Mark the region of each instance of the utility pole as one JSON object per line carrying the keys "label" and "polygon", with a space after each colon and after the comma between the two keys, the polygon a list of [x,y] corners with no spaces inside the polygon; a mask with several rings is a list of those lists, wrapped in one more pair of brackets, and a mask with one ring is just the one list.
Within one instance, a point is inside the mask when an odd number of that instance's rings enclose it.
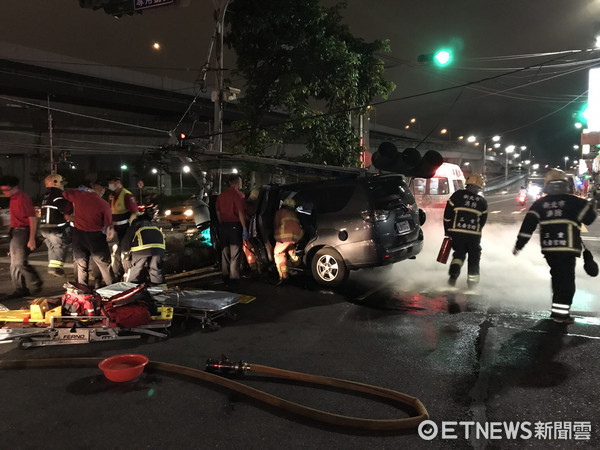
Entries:
{"label": "utility pole", "polygon": [[215,57],[216,61],[215,78],[215,87],[216,93],[213,97],[214,103],[214,150],[222,152],[223,113],[223,68],[224,64],[223,49],[224,17],[230,0],[212,0],[215,6],[216,32],[216,46]]}
{"label": "utility pole", "polygon": [[[214,128],[213,149],[222,153],[223,114],[223,68],[224,64],[223,53],[223,43],[224,21],[226,10],[230,0],[212,0],[215,7],[216,33],[216,47],[215,58],[216,62],[215,77],[215,92],[212,97],[214,104]],[[218,175],[218,192],[221,192],[222,176],[222,172],[219,168]]]}
{"label": "utility pole", "polygon": [[49,138],[50,160],[50,174],[56,174],[56,169],[54,161],[53,152],[53,126],[52,122],[53,122],[52,116],[50,108],[50,97],[48,94],[47,98],[48,110],[48,120]]}

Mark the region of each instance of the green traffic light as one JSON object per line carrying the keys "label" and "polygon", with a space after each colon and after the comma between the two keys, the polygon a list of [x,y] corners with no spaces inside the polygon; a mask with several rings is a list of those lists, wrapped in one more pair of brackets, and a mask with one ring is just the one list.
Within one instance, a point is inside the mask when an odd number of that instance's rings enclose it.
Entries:
{"label": "green traffic light", "polygon": [[435,53],[434,58],[435,63],[440,66],[444,66],[450,64],[452,60],[452,54],[450,51],[446,50],[440,50]]}

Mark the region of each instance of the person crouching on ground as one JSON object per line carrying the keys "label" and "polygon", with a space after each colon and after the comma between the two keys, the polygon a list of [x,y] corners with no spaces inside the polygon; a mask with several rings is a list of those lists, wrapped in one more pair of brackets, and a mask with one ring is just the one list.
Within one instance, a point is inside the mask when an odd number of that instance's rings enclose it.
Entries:
{"label": "person crouching on ground", "polygon": [[295,253],[295,245],[302,237],[304,233],[297,214],[295,210],[295,199],[288,198],[283,201],[281,208],[276,212],[274,222],[274,237],[276,241],[274,252],[274,258],[279,277],[277,285],[281,285],[285,283],[288,278],[287,260],[288,256],[293,262],[297,262],[298,258]]}
{"label": "person crouching on ground", "polygon": [[155,207],[147,204],[144,209],[137,217],[133,219],[122,241],[122,249],[123,253],[121,258],[126,274],[125,281],[138,284],[143,282],[143,273],[146,266],[148,266],[149,284],[153,286],[160,286],[166,289],[165,279],[162,268],[163,260],[166,253],[165,239],[163,234],[160,229],[153,224],[152,220],[155,214]]}

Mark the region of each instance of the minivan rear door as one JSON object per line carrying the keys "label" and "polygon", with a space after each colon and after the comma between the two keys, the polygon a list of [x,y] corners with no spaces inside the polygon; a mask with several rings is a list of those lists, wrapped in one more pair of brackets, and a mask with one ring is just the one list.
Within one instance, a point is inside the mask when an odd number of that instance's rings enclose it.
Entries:
{"label": "minivan rear door", "polygon": [[381,240],[384,247],[389,248],[411,242],[419,237],[419,227],[418,208],[413,196],[401,176],[390,176],[388,177],[373,177],[369,184],[369,197],[374,211],[376,234]]}

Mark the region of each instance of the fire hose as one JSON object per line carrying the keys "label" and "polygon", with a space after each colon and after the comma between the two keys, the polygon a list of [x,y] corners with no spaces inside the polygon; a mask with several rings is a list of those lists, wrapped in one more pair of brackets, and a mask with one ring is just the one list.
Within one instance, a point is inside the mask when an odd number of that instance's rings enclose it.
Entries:
{"label": "fire hose", "polygon": [[[427,410],[418,399],[398,391],[352,381],[291,371],[272,367],[242,362],[234,363],[226,359],[218,360],[208,359],[207,364],[207,371],[170,363],[151,360],[146,367],[155,371],[186,376],[218,385],[243,394],[267,404],[304,417],[336,426],[356,428],[366,430],[404,430],[418,427],[419,423],[429,418]],[[367,394],[372,397],[385,399],[388,404],[391,399],[396,407],[407,406],[416,413],[409,417],[389,419],[371,419],[340,415],[319,410],[289,401],[222,376],[208,371],[217,371],[224,374],[232,372],[244,373],[250,371],[279,378],[319,385]],[[0,361],[0,369],[59,368],[87,368],[96,367],[104,358],[54,358],[50,359],[10,360]]]}

